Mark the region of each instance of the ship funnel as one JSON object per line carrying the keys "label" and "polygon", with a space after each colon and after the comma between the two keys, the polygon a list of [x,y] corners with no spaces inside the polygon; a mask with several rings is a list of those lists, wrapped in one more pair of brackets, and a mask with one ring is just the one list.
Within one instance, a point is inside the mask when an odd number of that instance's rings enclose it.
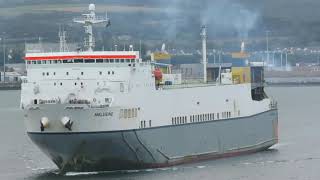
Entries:
{"label": "ship funnel", "polygon": [[207,44],[207,30],[206,30],[207,28],[204,24],[201,28],[201,32],[200,35],[202,39],[202,56],[203,72],[203,79],[204,83],[207,83],[207,46],[206,48]]}
{"label": "ship funnel", "polygon": [[163,43],[161,48],[161,52],[166,52],[166,45],[167,44]]}
{"label": "ship funnel", "polygon": [[241,45],[241,52],[244,53],[245,51],[245,42],[242,42]]}

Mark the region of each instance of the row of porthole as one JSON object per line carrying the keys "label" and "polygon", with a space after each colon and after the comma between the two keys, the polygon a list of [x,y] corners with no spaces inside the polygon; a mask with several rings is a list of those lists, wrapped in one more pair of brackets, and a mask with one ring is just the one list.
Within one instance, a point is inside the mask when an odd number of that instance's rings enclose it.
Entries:
{"label": "row of porthole", "polygon": [[[208,113],[208,114],[192,115],[190,117],[190,121],[193,122],[191,123],[196,122],[211,121],[216,119],[220,119],[220,113],[216,113],[216,117],[215,118],[215,113]],[[231,117],[231,112],[223,112],[221,113],[222,119],[229,118]]]}
{"label": "row of porthole", "polygon": [[[43,72],[42,75],[44,76],[48,76],[51,74],[48,72]],[[107,74],[110,75],[114,75],[115,74],[114,71],[108,71]],[[99,75],[102,75],[102,71],[99,71]],[[56,74],[56,72],[53,72],[54,77]],[[67,77],[69,74],[69,72],[66,72]],[[84,72],[81,72],[81,75],[84,75]]]}
{"label": "row of porthole", "polygon": [[[210,121],[215,120],[215,113],[209,113],[209,114],[191,115],[190,118],[190,122],[192,123],[197,122]],[[188,123],[188,119],[187,116],[182,116],[180,117],[173,117],[172,119],[172,123],[173,125],[184,124]],[[231,112],[221,112],[222,118],[230,118],[231,116]],[[216,118],[220,120],[219,113],[216,113]]]}
{"label": "row of porthole", "polygon": [[[190,121],[193,122],[199,122],[208,121],[215,120],[215,113],[210,113],[208,114],[192,115],[190,117]],[[217,119],[219,119],[219,113],[217,113]]]}
{"label": "row of porthole", "polygon": [[187,116],[184,116],[180,117],[173,117],[172,120],[172,124],[175,125],[180,124],[184,124],[188,123],[187,120]]}
{"label": "row of porthole", "polygon": [[[82,82],[79,84],[82,86],[85,84]],[[57,84],[58,83],[54,82],[54,86],[57,86]],[[64,83],[60,82],[60,86],[64,85],[62,84]],[[75,86],[78,85],[76,82],[74,84]]]}
{"label": "row of porthole", "polygon": [[[114,71],[108,71],[108,73],[106,74],[110,75],[114,75],[115,74]],[[99,71],[99,75],[102,75],[104,73],[101,71]]]}
{"label": "row of porthole", "polygon": [[[146,128],[147,127],[147,123],[146,122],[148,121],[140,121],[140,127],[138,128]],[[152,122],[153,121],[149,120],[149,127],[152,127]]]}

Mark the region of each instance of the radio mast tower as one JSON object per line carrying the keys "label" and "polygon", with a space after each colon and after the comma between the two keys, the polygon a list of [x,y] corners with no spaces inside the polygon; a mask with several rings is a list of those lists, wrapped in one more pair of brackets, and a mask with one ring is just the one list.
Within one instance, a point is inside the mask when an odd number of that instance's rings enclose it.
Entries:
{"label": "radio mast tower", "polygon": [[202,39],[202,56],[203,72],[203,79],[204,83],[207,83],[207,41],[206,43],[207,39],[207,32],[206,28],[207,28],[204,24],[201,28],[201,32],[200,35]]}
{"label": "radio mast tower", "polygon": [[107,16],[107,12],[106,15],[106,17],[102,17],[96,16],[95,12],[96,8],[95,9],[95,4],[90,4],[89,7],[89,13],[87,14],[83,14],[83,16],[79,18],[74,18],[74,20],[73,20],[75,23],[84,24],[85,30],[87,37],[85,38],[84,45],[87,49],[89,51],[93,51],[93,50],[95,46],[95,40],[93,34],[93,25],[96,24],[100,24],[105,23],[107,28],[109,25],[110,27],[110,20]]}

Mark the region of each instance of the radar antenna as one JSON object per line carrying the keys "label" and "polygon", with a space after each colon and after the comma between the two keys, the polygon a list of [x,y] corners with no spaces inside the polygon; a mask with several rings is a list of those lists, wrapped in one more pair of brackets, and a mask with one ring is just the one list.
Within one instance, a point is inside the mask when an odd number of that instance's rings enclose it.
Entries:
{"label": "radar antenna", "polygon": [[95,40],[93,34],[93,25],[96,24],[100,24],[105,23],[107,28],[109,26],[111,25],[110,20],[107,15],[107,13],[105,17],[96,16],[95,12],[96,8],[95,9],[95,4],[90,4],[88,10],[89,8],[89,13],[87,14],[83,14],[82,17],[73,19],[73,22],[81,24],[84,24],[85,30],[87,37],[85,38],[84,45],[87,49],[89,51],[93,51],[93,50],[95,46]]}

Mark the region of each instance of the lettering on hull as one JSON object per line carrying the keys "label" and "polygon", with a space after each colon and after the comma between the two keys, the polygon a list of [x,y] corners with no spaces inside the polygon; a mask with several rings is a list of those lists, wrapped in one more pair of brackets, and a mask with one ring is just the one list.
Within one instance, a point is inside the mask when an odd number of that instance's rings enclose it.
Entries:
{"label": "lettering on hull", "polygon": [[96,117],[112,117],[113,116],[113,112],[98,112],[93,115]]}

